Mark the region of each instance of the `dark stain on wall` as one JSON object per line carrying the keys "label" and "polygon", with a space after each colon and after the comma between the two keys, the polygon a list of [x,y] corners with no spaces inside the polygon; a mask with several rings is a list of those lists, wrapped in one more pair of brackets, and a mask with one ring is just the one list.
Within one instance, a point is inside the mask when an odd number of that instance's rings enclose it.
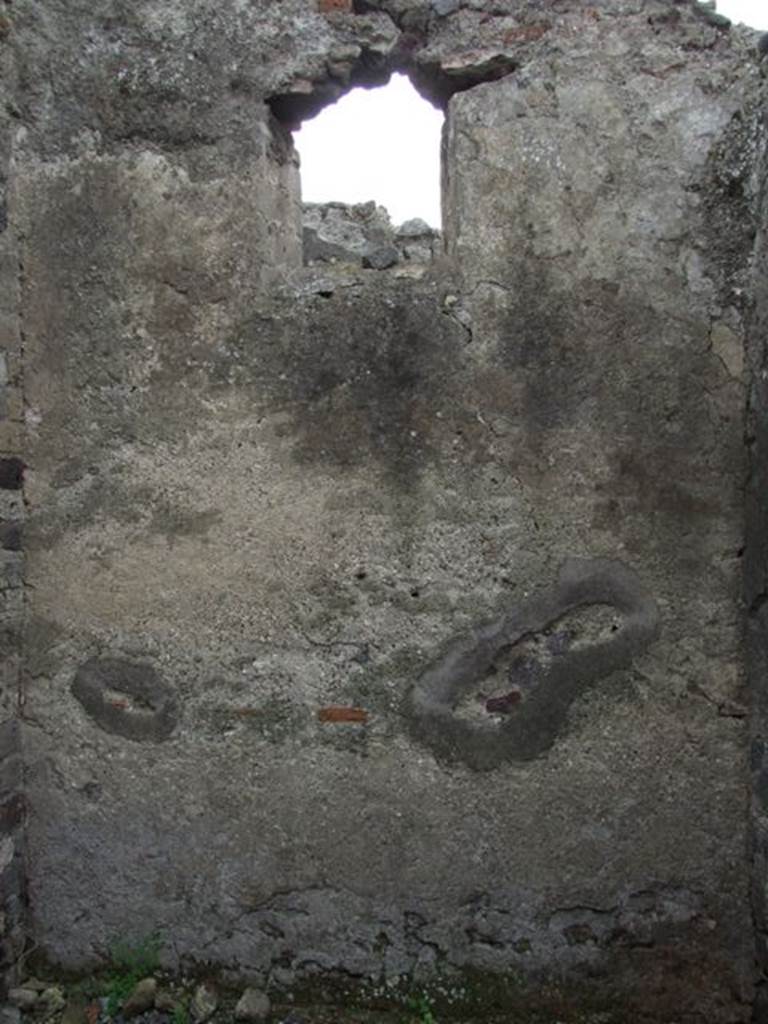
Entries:
{"label": "dark stain on wall", "polygon": [[[441,313],[434,289],[409,287],[400,281],[357,296],[355,301],[343,296],[307,300],[298,310],[294,301],[289,310],[277,306],[250,320],[219,354],[211,375],[221,385],[240,384],[254,389],[258,401],[275,410],[286,410],[292,417],[287,429],[295,438],[294,457],[301,463],[324,462],[343,469],[375,461],[384,464],[393,483],[408,486],[453,438],[448,436],[449,418],[463,415],[459,383],[463,378],[465,331]],[[450,417],[435,415],[443,409],[450,410]]]}
{"label": "dark stain on wall", "polygon": [[11,490],[21,490],[23,483],[25,465],[23,461],[17,457],[0,458],[0,489]]}
{"label": "dark stain on wall", "polygon": [[22,550],[22,528],[21,523],[12,520],[8,521],[0,522],[0,547],[7,551],[13,551],[17,552]]}

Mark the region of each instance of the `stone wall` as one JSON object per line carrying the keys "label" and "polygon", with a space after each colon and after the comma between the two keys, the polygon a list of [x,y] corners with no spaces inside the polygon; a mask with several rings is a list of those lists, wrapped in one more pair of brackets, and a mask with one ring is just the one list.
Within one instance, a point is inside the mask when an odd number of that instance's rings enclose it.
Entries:
{"label": "stone wall", "polygon": [[[173,964],[212,963],[287,987],[322,975],[359,983],[408,976],[427,986],[445,978],[464,998],[500,978],[511,1000],[518,978],[550,978],[657,1019],[748,1020],[754,985],[753,909],[762,905],[747,850],[748,696],[743,630],[745,408],[754,362],[744,366],[758,192],[760,69],[755,39],[692,2],[324,2],[72,3],[14,0],[10,37],[20,80],[12,172],[13,281],[22,282],[27,528],[23,690],[30,930],[46,956],[72,967],[100,962],[113,936],[160,928]],[[356,82],[375,83],[399,68],[444,109],[444,252],[418,270],[302,267],[299,177],[289,129]],[[759,614],[765,577],[754,571],[749,597]],[[765,678],[752,648],[753,692]],[[763,706],[755,701],[755,739],[762,737]],[[754,524],[750,566],[760,565]],[[752,338],[761,339],[762,296]]]}
{"label": "stone wall", "polygon": [[764,77],[761,100],[763,122],[756,172],[759,201],[757,221],[759,226],[754,265],[754,303],[747,348],[750,375],[749,410],[745,438],[750,457],[746,491],[745,593],[747,654],[752,697],[752,742],[751,753],[753,825],[752,854],[754,859],[753,888],[758,962],[763,980],[757,997],[755,1020],[768,1020],[768,902],[765,897],[768,877],[768,711],[766,682],[768,675],[768,505],[768,348],[766,342],[766,326],[768,315],[768,238],[765,233],[768,221],[768,155],[765,118],[766,102]]}
{"label": "stone wall", "polygon": [[9,45],[10,5],[0,3],[0,75],[9,96],[0,113],[0,613],[0,997],[5,981],[11,979],[25,943],[23,855],[24,851],[23,834],[24,808],[19,714],[21,673],[21,647],[24,613],[23,562],[23,525],[25,514],[23,498],[23,339],[19,316],[19,285],[21,273],[16,228],[13,223],[13,182],[12,141],[18,127],[16,107],[10,98],[14,85],[14,65]]}

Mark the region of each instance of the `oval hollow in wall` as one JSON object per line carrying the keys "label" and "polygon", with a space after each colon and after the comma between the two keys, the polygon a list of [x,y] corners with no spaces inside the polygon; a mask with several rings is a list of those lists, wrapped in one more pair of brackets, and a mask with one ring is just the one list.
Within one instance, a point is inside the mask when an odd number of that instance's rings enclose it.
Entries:
{"label": "oval hollow in wall", "polygon": [[170,688],[151,665],[131,662],[116,658],[92,658],[85,662],[76,672],[71,688],[73,695],[96,724],[105,731],[134,741],[157,742],[167,739],[172,733],[178,721],[177,701]]}
{"label": "oval hollow in wall", "polygon": [[[534,594],[511,608],[494,621],[477,627],[468,636],[457,639],[432,663],[413,687],[405,707],[410,729],[415,738],[429,745],[438,758],[449,763],[461,762],[476,770],[491,770],[506,762],[526,762],[547,752],[566,726],[568,709],[576,696],[589,686],[630,665],[633,658],[647,648],[657,633],[659,618],[657,605],[632,569],[612,559],[567,559],[554,586]],[[518,668],[519,686],[512,687],[509,693],[485,701],[486,719],[464,720],[456,713],[460,701],[489,670],[502,652],[512,650],[528,637],[545,632],[579,609],[592,610],[605,606],[614,610],[621,625],[612,624],[604,634],[592,636],[586,643],[572,645],[564,640],[566,631],[554,630],[547,640],[552,658],[547,659],[533,685],[526,685],[525,674]]]}

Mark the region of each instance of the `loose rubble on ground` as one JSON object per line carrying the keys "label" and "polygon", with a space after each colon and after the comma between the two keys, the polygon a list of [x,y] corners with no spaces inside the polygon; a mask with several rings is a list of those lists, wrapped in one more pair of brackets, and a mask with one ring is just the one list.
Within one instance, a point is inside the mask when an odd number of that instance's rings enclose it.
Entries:
{"label": "loose rubble on ground", "polygon": [[[74,978],[58,976],[52,978],[30,977],[8,991],[6,1004],[0,1006],[0,1024],[236,1024],[407,1024],[439,1024],[431,998],[424,993],[386,1007],[317,1003],[294,1005],[293,997],[281,992],[273,1001],[262,987],[224,984],[222,978],[181,977],[159,970],[152,974],[133,981],[127,973],[109,972]],[[562,1011],[483,1013],[483,1024],[616,1024],[618,1019],[606,1012],[583,1013]],[[467,1015],[459,1015],[453,1024],[471,1024]]]}
{"label": "loose rubble on ground", "polygon": [[30,1021],[64,1024],[125,1024],[128,1020],[138,1024],[203,1024],[214,1019],[245,1022],[264,1022],[272,1015],[275,1019],[298,1024],[302,1018],[292,1012],[272,1014],[272,1004],[266,993],[256,987],[246,987],[239,995],[231,990],[221,990],[211,981],[185,983],[163,977],[147,977],[138,981],[123,1000],[114,998],[114,981],[89,979],[69,985],[61,984],[54,985],[32,978],[8,992],[8,1005],[3,1008],[0,1024],[23,1024]]}
{"label": "loose rubble on ground", "polygon": [[[222,990],[212,981],[183,981],[162,975],[140,978],[126,993],[125,978],[117,974],[98,978],[91,977],[70,983],[56,983],[30,978],[8,992],[7,1003],[1,1010],[0,1024],[27,1024],[31,1022],[54,1024],[134,1024],[206,1024],[214,1018],[227,1021],[254,1022],[266,1021],[272,1013],[272,1004],[266,993],[256,987],[248,987],[238,993],[231,990]],[[291,1014],[276,1014],[275,1020],[283,1020]],[[293,1023],[299,1024],[299,1017],[294,1014]]]}

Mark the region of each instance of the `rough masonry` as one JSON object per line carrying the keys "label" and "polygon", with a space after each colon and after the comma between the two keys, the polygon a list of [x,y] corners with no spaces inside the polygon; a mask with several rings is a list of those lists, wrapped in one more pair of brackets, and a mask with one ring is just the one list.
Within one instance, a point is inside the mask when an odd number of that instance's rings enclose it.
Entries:
{"label": "rough masonry", "polygon": [[[8,98],[1,115],[0,474],[4,663],[0,749],[3,966],[8,974],[27,942],[67,968],[103,963],[113,936],[162,930],[169,966],[214,965],[278,988],[410,978],[425,986],[447,983],[467,1001],[525,978],[532,994],[554,976],[576,997],[622,1006],[635,1020],[737,1022],[761,1013],[765,972],[766,720],[765,70],[756,36],[690,0],[282,0],[8,1],[0,5],[0,67]],[[350,214],[368,225],[350,251],[327,234],[342,208],[303,211],[292,129],[355,84],[377,85],[397,69],[445,111],[442,238],[395,239],[374,209]]]}

